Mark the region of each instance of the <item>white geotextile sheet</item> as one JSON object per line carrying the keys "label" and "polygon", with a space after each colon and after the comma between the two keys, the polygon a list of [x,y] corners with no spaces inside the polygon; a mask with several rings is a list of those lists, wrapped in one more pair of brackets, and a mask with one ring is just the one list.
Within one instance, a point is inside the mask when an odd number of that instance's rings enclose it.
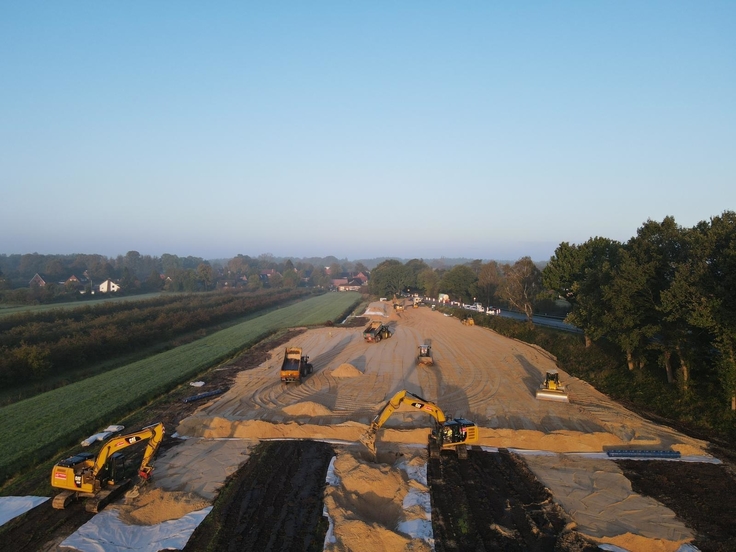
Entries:
{"label": "white geotextile sheet", "polygon": [[96,552],[157,552],[161,550],[179,550],[183,548],[196,528],[213,508],[209,507],[190,513],[179,519],[166,521],[156,525],[144,526],[127,524],[119,519],[117,509],[110,507],[96,515],[73,534],[62,542],[59,549],[63,551]]}
{"label": "white geotextile sheet", "polygon": [[572,517],[581,533],[597,538],[614,537],[629,533],[648,538],[675,541],[689,541],[695,535],[666,507],[652,498],[640,495],[632,491],[631,484],[614,461],[575,457],[570,455],[543,456],[525,456],[528,467],[551,492],[555,501]]}
{"label": "white geotextile sheet", "polygon": [[9,496],[7,497],[0,497],[0,526],[6,523],[12,519],[41,504],[50,499],[47,497],[25,496]]}

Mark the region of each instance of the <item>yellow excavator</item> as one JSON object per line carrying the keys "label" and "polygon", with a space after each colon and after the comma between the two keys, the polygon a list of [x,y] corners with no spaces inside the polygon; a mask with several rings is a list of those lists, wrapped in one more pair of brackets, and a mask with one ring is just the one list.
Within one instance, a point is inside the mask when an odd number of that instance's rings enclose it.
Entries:
{"label": "yellow excavator", "polygon": [[441,450],[455,450],[460,459],[467,459],[467,445],[477,443],[479,438],[478,429],[475,423],[463,418],[454,418],[448,420],[442,410],[435,404],[403,389],[395,394],[375,417],[367,430],[360,438],[360,442],[364,444],[375,457],[376,451],[375,441],[377,432],[397,409],[405,403],[432,416],[435,420],[435,426],[429,436],[429,446],[430,458],[438,458]]}
{"label": "yellow excavator", "polygon": [[560,383],[558,371],[553,369],[546,372],[545,379],[544,381],[536,391],[536,398],[540,400],[546,400],[564,402],[569,402],[568,395],[564,386]]}
{"label": "yellow excavator", "polygon": [[96,513],[127,490],[133,480],[126,474],[125,457],[118,451],[144,441],[148,441],[138,473],[141,479],[148,480],[153,470],[151,462],[164,436],[164,427],[162,423],[158,423],[129,434],[111,438],[105,442],[96,456],[91,453],[83,452],[61,461],[53,467],[51,475],[51,486],[64,490],[53,499],[53,507],[57,509],[65,509],[74,498],[88,498],[84,506],[88,512]]}

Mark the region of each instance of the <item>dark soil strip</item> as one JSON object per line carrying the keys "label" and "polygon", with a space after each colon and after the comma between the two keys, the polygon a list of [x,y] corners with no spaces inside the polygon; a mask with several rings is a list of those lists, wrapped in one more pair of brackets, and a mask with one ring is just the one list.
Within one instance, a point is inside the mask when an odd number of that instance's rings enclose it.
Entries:
{"label": "dark soil strip", "polygon": [[334,451],[329,444],[311,441],[272,441],[259,444],[243,467],[230,478],[216,500],[213,510],[195,531],[184,549],[187,552],[214,551],[295,551],[322,551],[328,523],[323,516],[323,496],[327,470]]}
{"label": "dark soil strip", "polygon": [[74,502],[63,510],[54,509],[49,500],[2,526],[0,534],[0,552],[37,552],[41,550],[56,549],[51,543],[60,544],[62,540],[75,531],[95,515],[85,511],[83,502]]}
{"label": "dark soil strip", "polygon": [[654,498],[672,510],[689,527],[696,533],[696,538],[692,544],[703,552],[730,552],[736,550],[736,482],[724,465],[685,462],[618,460],[618,464],[632,484],[632,489],[637,493]]}
{"label": "dark soil strip", "polygon": [[432,506],[432,519],[436,552],[460,550],[483,551],[528,551],[532,552],[587,551],[597,550],[596,546],[586,541],[579,535],[565,530],[567,520],[559,507],[555,505],[549,492],[518,457],[504,450],[493,454],[470,449],[467,460],[459,460],[455,454],[443,453],[440,459],[429,461],[428,476]]}

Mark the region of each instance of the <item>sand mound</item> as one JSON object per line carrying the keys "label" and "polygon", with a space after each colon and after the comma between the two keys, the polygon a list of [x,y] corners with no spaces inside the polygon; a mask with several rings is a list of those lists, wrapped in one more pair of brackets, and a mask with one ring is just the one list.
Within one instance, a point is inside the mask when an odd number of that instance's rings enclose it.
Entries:
{"label": "sand mound", "polygon": [[352,365],[348,363],[342,363],[339,367],[332,371],[332,376],[339,378],[346,378],[355,377],[363,374],[357,368]]}
{"label": "sand mound", "polygon": [[120,507],[119,517],[123,522],[133,525],[155,525],[169,520],[178,519],[192,512],[208,507],[210,503],[193,493],[173,492],[168,492],[161,489],[147,489],[143,491],[139,491],[139,496],[132,499],[127,499],[125,504]]}
{"label": "sand mound", "polygon": [[326,551],[349,550],[385,550],[422,552],[432,550],[427,542],[402,532],[400,528],[403,523],[425,517],[427,513],[416,507],[413,501],[405,504],[407,497],[412,489],[401,470],[394,466],[373,463],[360,460],[346,452],[340,452],[335,460],[334,467],[337,483],[326,488],[325,505],[334,524],[334,541],[325,547]]}
{"label": "sand mound", "polygon": [[323,405],[309,401],[307,401],[284,407],[283,412],[289,415],[296,416],[318,416],[331,415],[332,411]]}

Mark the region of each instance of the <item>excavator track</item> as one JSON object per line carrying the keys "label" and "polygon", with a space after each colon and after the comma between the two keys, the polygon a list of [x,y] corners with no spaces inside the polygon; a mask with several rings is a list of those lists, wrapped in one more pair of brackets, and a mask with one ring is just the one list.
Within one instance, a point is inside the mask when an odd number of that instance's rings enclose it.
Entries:
{"label": "excavator track", "polygon": [[73,491],[63,491],[55,496],[52,503],[53,508],[58,509],[65,509],[74,499],[76,497],[76,493]]}
{"label": "excavator track", "polygon": [[131,481],[130,479],[122,482],[109,488],[102,490],[94,497],[87,500],[85,504],[86,511],[92,513],[97,513],[104,509],[109,503],[115,500],[119,497],[130,487]]}

